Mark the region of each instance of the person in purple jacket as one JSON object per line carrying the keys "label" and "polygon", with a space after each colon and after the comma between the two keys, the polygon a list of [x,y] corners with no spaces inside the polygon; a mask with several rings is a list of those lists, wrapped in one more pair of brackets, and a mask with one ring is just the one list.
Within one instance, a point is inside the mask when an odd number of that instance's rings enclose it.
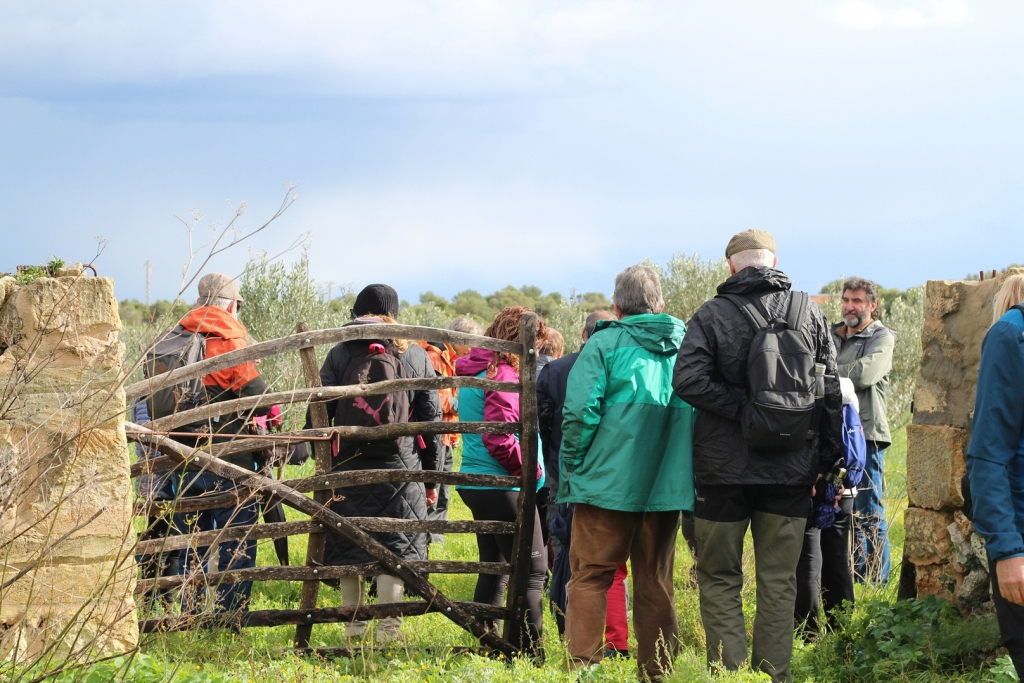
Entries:
{"label": "person in purple jacket", "polygon": [[973,507],[973,525],[985,540],[993,588],[992,592],[1003,642],[1020,677],[1024,680],[1024,309],[1021,305],[1024,285],[1019,276],[1011,276],[996,295],[995,315],[999,316],[987,333],[982,347],[971,440],[966,459]]}
{"label": "person in purple jacket", "polygon": [[[502,476],[522,476],[522,454],[517,434],[464,434],[461,472]],[[532,544],[526,615],[529,643],[513,643],[528,653],[541,656],[543,615],[542,594],[547,568],[546,552],[542,537],[539,515],[534,507],[535,517]],[[460,391],[460,421],[520,422],[520,397],[519,393],[488,391],[464,387]],[[516,522],[520,489],[461,486],[456,489],[476,520]],[[519,382],[519,357],[474,347],[468,355],[456,361],[457,376],[476,376],[503,382]],[[510,307],[498,312],[484,336],[518,342],[520,319],[531,311],[524,307]],[[508,563],[512,558],[513,535],[509,534],[477,534],[480,561]],[[503,604],[508,577],[480,574],[475,590],[474,602],[499,606]],[[544,485],[543,461],[538,457],[538,489]],[[543,339],[546,325],[538,318],[537,339]],[[495,622],[484,620],[487,628],[495,628]]]}

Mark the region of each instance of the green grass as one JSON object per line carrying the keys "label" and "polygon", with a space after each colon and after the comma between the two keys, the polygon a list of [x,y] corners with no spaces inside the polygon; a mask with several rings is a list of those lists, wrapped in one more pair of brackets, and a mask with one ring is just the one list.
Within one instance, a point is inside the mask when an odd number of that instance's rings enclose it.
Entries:
{"label": "green grass", "polygon": [[[549,613],[545,623],[547,662],[538,668],[524,661],[510,663],[477,655],[451,655],[444,647],[475,644],[471,636],[438,614],[407,618],[402,627],[405,647],[386,654],[368,654],[352,659],[328,661],[296,657],[291,651],[294,627],[246,629],[241,637],[223,630],[149,635],[142,638],[141,653],[134,661],[120,660],[92,668],[97,681],[118,678],[143,681],[324,681],[351,680],[433,683],[445,682],[500,683],[505,681],[568,682],[576,679],[563,671],[565,653]],[[877,681],[1010,681],[1005,660],[995,661],[992,624],[978,620],[942,632],[971,650],[940,658],[924,656],[925,664],[907,672],[892,663],[912,645],[887,654],[877,667]],[[692,560],[680,534],[675,565],[676,604],[683,650],[676,664],[675,681],[753,681],[767,678],[747,670],[713,677],[704,666],[704,640],[697,589],[688,582]],[[876,676],[840,676],[840,663],[854,651],[833,635],[816,645],[796,643],[793,670],[801,681],[868,680]],[[902,555],[905,496],[905,435],[901,429],[887,455],[887,497],[894,566]],[[863,633],[881,632],[874,619],[895,597],[895,584],[885,588],[858,586],[858,605],[849,617]],[[269,582],[253,586],[252,609],[291,608],[298,605],[299,583]],[[430,559],[478,559],[474,536],[449,534],[444,544],[431,546]],[[472,600],[475,575],[436,575],[431,578],[451,599]],[[604,662],[592,680],[605,681],[634,680],[637,672],[634,660]],[[324,624],[313,627],[313,647],[344,646],[343,625]],[[756,606],[749,534],[745,559],[747,567],[743,593],[749,630]],[[305,537],[290,538],[290,559],[293,566],[305,563]],[[277,561],[271,541],[258,543],[258,565],[273,565]],[[450,515],[454,519],[470,519],[469,511],[455,494]],[[340,604],[340,593],[324,586],[319,601],[324,606]],[[289,468],[288,478],[312,474],[311,462],[300,468]],[[925,626],[907,620],[908,639]],[[289,517],[301,520],[302,516],[289,510]],[[894,639],[891,628],[881,638]]]}

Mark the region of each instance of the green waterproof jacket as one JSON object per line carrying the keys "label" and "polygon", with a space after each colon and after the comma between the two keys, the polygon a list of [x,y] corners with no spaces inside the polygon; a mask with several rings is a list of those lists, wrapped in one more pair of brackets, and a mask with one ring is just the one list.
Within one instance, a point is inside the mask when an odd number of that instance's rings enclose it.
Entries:
{"label": "green waterproof jacket", "polygon": [[599,323],[593,336],[588,340],[569,375],[563,414],[563,435],[560,457],[559,503],[582,503],[612,510],[636,512],[653,511],[693,510],[695,499],[692,462],[693,408],[674,394],[672,380],[676,356],[686,330],[683,322],[667,314],[644,314]]}

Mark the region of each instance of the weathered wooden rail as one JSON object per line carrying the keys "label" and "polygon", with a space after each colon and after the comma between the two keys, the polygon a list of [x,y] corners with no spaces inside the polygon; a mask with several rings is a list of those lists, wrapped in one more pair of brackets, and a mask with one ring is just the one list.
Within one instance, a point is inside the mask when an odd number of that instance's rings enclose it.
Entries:
{"label": "weathered wooden rail", "polygon": [[[253,581],[300,581],[303,585],[297,609],[245,611],[236,613],[169,616],[140,620],[141,632],[191,630],[214,622],[241,627],[296,626],[295,643],[298,652],[314,652],[309,646],[313,625],[439,612],[473,634],[481,644],[513,657],[529,642],[525,624],[525,603],[537,486],[536,317],[532,313],[521,321],[519,343],[431,328],[384,324],[309,331],[301,322],[295,334],[208,359],[125,387],[128,400],[144,397],[161,388],[242,363],[292,351],[299,351],[307,388],[211,404],[142,425],[126,424],[129,438],[162,454],[131,465],[132,477],[173,472],[187,466],[231,481],[235,488],[221,493],[137,502],[136,515],[159,516],[217,508],[259,499],[268,508],[280,502],[308,516],[308,520],[239,526],[140,541],[135,552],[144,557],[226,542],[308,536],[305,566],[265,566],[137,581],[136,595],[150,595],[187,586],[214,586]],[[313,349],[318,345],[377,338],[416,339],[460,344],[520,355],[520,383],[499,382],[473,377],[405,379],[346,387],[321,387]],[[523,460],[522,477],[416,470],[374,470],[332,471],[331,441],[366,440],[447,433],[519,434]],[[406,482],[520,488],[519,513],[516,522],[448,521],[344,517],[327,507],[338,488],[370,484]],[[406,391],[464,388],[521,393],[521,423],[465,422],[414,422],[373,428],[329,425],[327,403],[341,399]],[[463,561],[404,561],[371,536],[369,532],[514,534],[513,555],[507,564]],[[233,413],[244,415],[275,404],[309,405],[312,428],[261,438],[204,439],[193,448],[171,438],[177,428]],[[385,573],[399,577],[421,601],[317,609],[319,583],[352,576],[371,576]],[[223,461],[223,457],[306,441],[314,443],[315,475],[281,482]],[[453,601],[425,578],[426,574],[509,574],[510,578],[505,607]],[[374,562],[348,566],[324,566],[323,559],[326,537],[333,532],[360,546]],[[485,629],[480,619],[504,620],[503,636]]]}

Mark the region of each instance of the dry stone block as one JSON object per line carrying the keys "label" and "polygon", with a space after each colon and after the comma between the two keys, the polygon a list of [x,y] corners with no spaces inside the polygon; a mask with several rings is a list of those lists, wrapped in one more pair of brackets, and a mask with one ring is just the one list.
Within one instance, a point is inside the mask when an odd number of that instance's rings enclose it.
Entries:
{"label": "dry stone block", "polygon": [[48,564],[32,571],[25,579],[15,582],[5,593],[3,608],[0,613],[4,627],[0,632],[0,657],[10,660],[17,656],[21,662],[26,657],[32,658],[61,637],[64,629],[78,635],[80,644],[93,643],[93,649],[100,652],[125,652],[135,647],[138,641],[137,615],[131,593],[134,588],[136,569],[134,563],[106,560],[71,564]]}
{"label": "dry stone block", "polygon": [[4,590],[0,606],[0,658],[26,660],[47,651],[58,656],[72,648],[104,653],[126,652],[137,646],[138,632],[133,594],[136,575],[129,456],[124,430],[125,398],[121,383],[120,321],[112,280],[68,272],[68,277],[44,278],[9,291],[6,282],[0,304],[0,381],[5,387],[6,410],[0,419],[0,460],[5,476],[0,495],[0,581],[21,576]]}
{"label": "dry stone block", "polygon": [[977,606],[990,599],[990,584],[989,575],[986,569],[978,567],[964,577],[956,592],[956,597],[961,606]]}
{"label": "dry stone block", "polygon": [[931,281],[927,282],[924,312],[925,318],[922,336],[923,356],[915,394],[915,424],[950,425],[969,431],[975,392],[982,340],[991,322],[993,297],[1002,279],[982,281]]}
{"label": "dry stone block", "polygon": [[92,363],[98,358],[106,358],[109,363],[120,363],[120,355],[113,356],[112,351],[120,351],[117,334],[121,327],[112,278],[65,277],[61,278],[41,278],[26,286],[17,288],[8,295],[0,311],[0,348],[9,348],[0,358],[0,365],[21,361],[43,367],[83,362]]}
{"label": "dry stone block", "polygon": [[906,532],[905,551],[907,558],[916,565],[936,564],[949,562],[955,556],[948,527],[953,521],[953,513],[911,507],[906,510],[904,520]]}
{"label": "dry stone block", "polygon": [[966,431],[954,427],[913,424],[907,427],[907,489],[910,506],[937,510],[961,508],[964,502],[961,489],[961,480],[966,470],[964,453],[966,448]]}
{"label": "dry stone block", "polygon": [[982,539],[958,510],[963,504],[960,481],[966,468],[964,455],[970,440],[978,371],[983,340],[991,324],[993,298],[1005,277],[1018,271],[1014,269],[999,277],[978,281],[931,281],[927,283],[922,336],[923,355],[914,396],[914,424],[908,429],[907,490],[910,506],[905,513],[906,555],[916,566],[918,595],[935,595],[953,600],[965,614],[976,610],[987,598],[987,556]]}

